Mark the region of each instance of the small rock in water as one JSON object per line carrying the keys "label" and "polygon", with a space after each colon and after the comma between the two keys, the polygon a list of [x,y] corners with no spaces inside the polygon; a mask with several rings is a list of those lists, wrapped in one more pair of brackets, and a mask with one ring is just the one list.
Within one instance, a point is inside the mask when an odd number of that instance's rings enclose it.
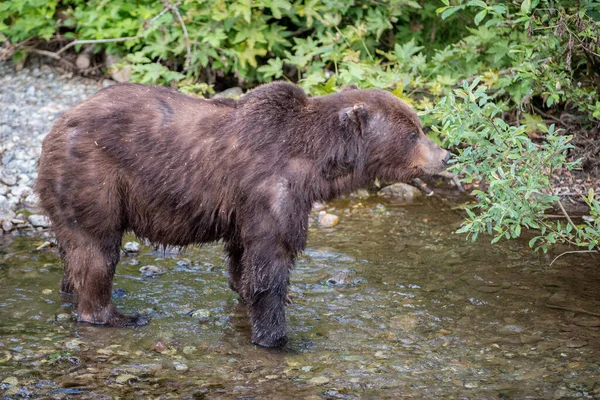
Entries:
{"label": "small rock in water", "polygon": [[195,354],[198,350],[198,348],[194,346],[185,346],[182,351],[184,354],[189,355]]}
{"label": "small rock in water", "polygon": [[51,224],[49,220],[46,216],[42,215],[35,214],[28,216],[28,221],[30,222],[32,226],[37,227],[47,227]]}
{"label": "small rock in water", "polygon": [[50,289],[44,289],[43,291],[42,289],[42,294],[47,295],[51,294],[52,292],[52,290]]}
{"label": "small rock in water", "polygon": [[361,283],[365,281],[365,279],[356,276],[356,272],[352,270],[343,270],[338,273],[329,278],[328,278],[326,282],[328,286],[336,286],[355,285]]}
{"label": "small rock in water", "polygon": [[319,219],[318,219],[320,227],[324,228],[328,228],[336,226],[339,222],[339,217],[335,215],[326,213],[325,211],[321,211],[319,214]]}
{"label": "small rock in water", "polygon": [[588,345],[587,341],[583,340],[571,340],[566,343],[566,347],[571,348],[578,348],[583,347]]}
{"label": "small rock in water", "polygon": [[365,189],[359,189],[354,192],[353,191],[353,195],[359,198],[366,198],[370,197],[370,193]]}
{"label": "small rock in water", "polygon": [[327,206],[323,203],[319,202],[314,202],[312,208],[313,211],[320,211],[325,209],[326,207]]}
{"label": "small rock in water", "polygon": [[210,311],[205,309],[197,309],[199,310],[192,311],[191,314],[192,317],[201,319],[202,320],[208,319],[210,316]]}
{"label": "small rock in water", "polygon": [[130,242],[126,242],[123,248],[126,253],[138,253],[140,249],[140,244],[137,242],[134,241]]}
{"label": "small rock in water", "polygon": [[311,378],[308,382],[309,384],[314,385],[323,385],[329,382],[330,381],[329,378],[322,376],[318,377]]}
{"label": "small rock in water", "polygon": [[122,288],[114,288],[113,290],[112,297],[116,299],[124,298],[126,295],[126,290]]}
{"label": "small rock in water", "polygon": [[495,286],[477,286],[479,287],[475,287],[475,290],[482,293],[495,293],[501,290],[501,287]]}
{"label": "small rock in water", "polygon": [[63,321],[68,321],[72,320],[72,315],[70,314],[64,313],[60,313],[56,315],[56,321],[60,322]]}
{"label": "small rock in water", "polygon": [[393,198],[404,201],[409,202],[413,200],[417,197],[421,195],[421,192],[416,188],[410,185],[403,183],[398,183],[382,188],[378,193],[378,195],[385,197]]}
{"label": "small rock in water", "polygon": [[150,277],[154,277],[164,273],[163,269],[157,266],[152,265],[148,265],[140,268],[140,271],[143,276]]}
{"label": "small rock in water", "polygon": [[18,385],[18,379],[15,377],[10,376],[6,378],[1,382],[3,385],[7,385],[14,386]]}
{"label": "small rock in water", "polygon": [[186,371],[189,369],[187,365],[179,362],[173,362],[174,367],[176,371],[182,371],[180,372]]}
{"label": "small rock in water", "polygon": [[120,384],[131,383],[139,379],[137,376],[129,374],[122,374],[118,376],[117,375],[116,382]]}

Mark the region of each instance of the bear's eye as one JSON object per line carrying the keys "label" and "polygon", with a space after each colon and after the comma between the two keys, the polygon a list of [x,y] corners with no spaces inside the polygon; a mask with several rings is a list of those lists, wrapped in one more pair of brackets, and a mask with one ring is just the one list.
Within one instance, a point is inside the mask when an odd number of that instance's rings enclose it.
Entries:
{"label": "bear's eye", "polygon": [[408,137],[409,140],[413,141],[417,140],[419,135],[418,134],[417,132],[411,132]]}

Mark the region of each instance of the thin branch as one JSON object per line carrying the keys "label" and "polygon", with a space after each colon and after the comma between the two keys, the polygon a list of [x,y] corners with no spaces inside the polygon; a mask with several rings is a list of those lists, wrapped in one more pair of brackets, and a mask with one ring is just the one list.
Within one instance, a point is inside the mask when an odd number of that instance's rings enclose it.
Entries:
{"label": "thin branch", "polygon": [[122,42],[130,40],[134,40],[139,39],[143,37],[143,35],[136,35],[138,36],[107,39],[87,40],[76,40],[66,45],[55,53],[57,56],[75,45],[84,44],[107,43]]}
{"label": "thin branch", "polygon": [[187,29],[182,17],[179,11],[178,6],[181,2],[178,2],[171,7],[172,12],[176,15],[182,27],[183,32],[185,40],[186,48],[186,57],[184,65],[184,71],[188,71],[187,70],[190,64],[191,58],[191,54],[190,41]]}
{"label": "thin branch", "polygon": [[575,250],[573,251],[567,251],[560,254],[553,259],[549,266],[551,267],[556,260],[561,257],[567,254],[582,253],[598,253],[598,251],[596,250]]}
{"label": "thin branch", "polygon": [[61,57],[56,53],[49,51],[39,49],[31,48],[26,47],[25,49],[29,52],[35,53],[41,55],[49,57],[57,60],[61,60]]}
{"label": "thin branch", "polygon": [[536,112],[537,113],[546,118],[554,121],[560,124],[566,128],[568,127],[568,125],[558,118],[542,111],[542,110],[535,106],[532,106],[532,107]]}
{"label": "thin branch", "polygon": [[571,226],[575,229],[576,233],[580,229],[575,225],[562,204],[560,200],[557,201],[557,202],[563,214],[566,218]]}

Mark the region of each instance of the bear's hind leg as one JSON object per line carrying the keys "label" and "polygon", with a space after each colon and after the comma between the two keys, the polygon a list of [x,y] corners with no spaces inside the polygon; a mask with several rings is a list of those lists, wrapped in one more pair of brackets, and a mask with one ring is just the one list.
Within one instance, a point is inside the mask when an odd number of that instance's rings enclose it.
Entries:
{"label": "bear's hind leg", "polygon": [[112,303],[112,283],[115,271],[119,258],[121,234],[111,239],[97,242],[90,238],[76,246],[65,248],[65,258],[67,277],[66,281],[72,285],[77,295],[77,309],[78,321],[101,325],[128,327],[142,326],[148,323],[148,319],[137,314],[131,315],[125,315],[118,312]]}

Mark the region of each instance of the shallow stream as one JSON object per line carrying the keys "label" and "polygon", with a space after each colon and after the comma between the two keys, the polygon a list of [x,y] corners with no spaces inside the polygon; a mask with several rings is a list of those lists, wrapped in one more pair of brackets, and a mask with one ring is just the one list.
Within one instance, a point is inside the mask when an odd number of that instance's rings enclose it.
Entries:
{"label": "shallow stream", "polygon": [[379,197],[331,202],[329,211],[342,217],[339,226],[322,230],[313,223],[306,252],[300,257],[291,279],[292,304],[287,307],[290,343],[284,351],[269,350],[250,345],[250,330],[244,308],[227,285],[226,267],[220,244],[187,249],[184,253],[156,251],[144,245],[138,254],[123,257],[116,272],[114,300],[121,311],[142,311],[153,318],[148,326],[137,329],[114,329],[78,324],[57,291],[62,269],[52,249],[34,250],[45,240],[41,237],[0,237],[0,396],[7,398],[133,398],[354,399],[407,398],[424,399],[451,398],[600,398],[600,266],[596,257],[568,254],[549,267],[554,255],[531,254],[526,239],[490,245],[485,237],[475,244],[454,233],[462,219],[444,200],[429,197],[410,205],[395,205]]}

